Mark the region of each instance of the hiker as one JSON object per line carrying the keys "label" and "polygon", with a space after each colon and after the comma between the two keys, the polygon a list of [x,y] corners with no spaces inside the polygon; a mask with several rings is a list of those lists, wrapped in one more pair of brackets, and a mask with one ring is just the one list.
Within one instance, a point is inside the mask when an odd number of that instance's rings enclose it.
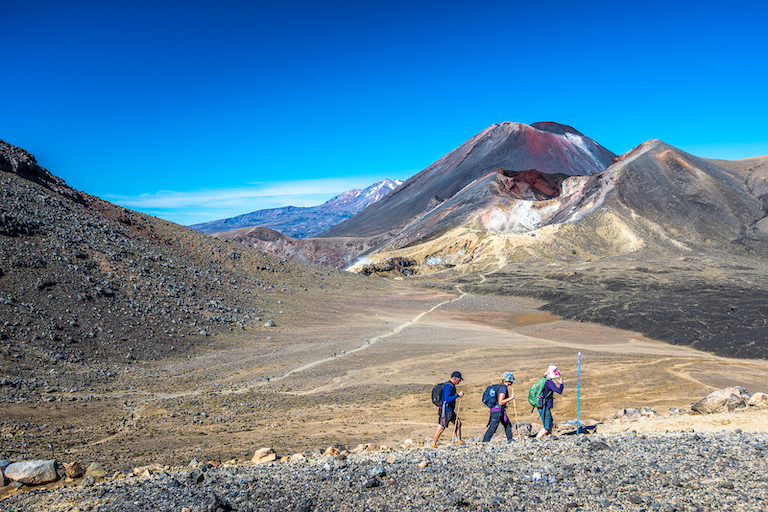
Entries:
{"label": "hiker", "polygon": [[[563,379],[559,372],[558,368],[554,365],[550,365],[547,370],[544,376],[546,380],[542,393],[541,405],[539,412],[543,425],[543,429],[535,437],[540,438],[551,434],[553,424],[553,420],[551,412],[553,405],[553,397],[554,393],[562,394],[563,388]],[[559,386],[554,383],[555,378],[558,380]]]}
{"label": "hiker", "polygon": [[460,371],[454,371],[451,375],[449,381],[442,387],[441,404],[439,411],[438,425],[431,444],[432,448],[436,447],[439,438],[442,433],[451,423],[455,422],[457,441],[458,444],[464,444],[461,435],[461,423],[454,410],[456,400],[464,395],[464,391],[457,393],[456,386],[463,379]]}
{"label": "hiker", "polygon": [[513,436],[511,427],[511,423],[507,415],[506,410],[507,403],[515,398],[514,392],[509,392],[508,386],[515,382],[512,372],[505,372],[502,377],[501,383],[496,390],[496,404],[490,410],[490,416],[487,424],[488,428],[483,438],[483,442],[489,442],[496,431],[500,422],[503,425],[508,442],[513,441]]}

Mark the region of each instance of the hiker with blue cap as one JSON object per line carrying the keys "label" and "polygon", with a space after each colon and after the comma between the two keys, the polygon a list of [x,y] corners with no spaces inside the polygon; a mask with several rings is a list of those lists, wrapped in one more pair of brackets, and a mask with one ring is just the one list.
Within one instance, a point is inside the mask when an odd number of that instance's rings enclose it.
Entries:
{"label": "hiker with blue cap", "polygon": [[510,421],[507,415],[506,409],[507,403],[515,399],[515,395],[511,385],[516,380],[511,372],[505,372],[502,377],[501,384],[489,386],[483,394],[483,403],[490,408],[490,415],[488,423],[488,428],[483,438],[483,442],[489,442],[496,431],[500,422],[503,425],[508,442],[513,441],[513,435]]}

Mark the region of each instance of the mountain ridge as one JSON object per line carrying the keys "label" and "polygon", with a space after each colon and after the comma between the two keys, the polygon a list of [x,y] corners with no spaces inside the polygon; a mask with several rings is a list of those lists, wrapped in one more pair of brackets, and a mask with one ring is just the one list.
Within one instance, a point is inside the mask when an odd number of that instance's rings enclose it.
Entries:
{"label": "mountain ridge", "polygon": [[225,219],[218,220],[187,226],[206,234],[211,234],[253,227],[263,227],[273,229],[289,237],[300,239],[312,237],[353,216],[381,199],[401,184],[401,180],[392,180],[387,178],[362,189],[351,189],[340,194],[320,205],[312,207],[300,207],[290,206],[260,210]]}
{"label": "mountain ridge", "polygon": [[503,122],[485,129],[420,172],[409,178],[393,193],[369,208],[364,214],[359,214],[321,233],[318,237],[352,236],[359,237],[378,236],[393,229],[401,229],[413,218],[423,214],[435,200],[442,201],[451,197],[470,183],[497,168],[518,171],[533,169],[543,173],[560,173],[570,175],[587,175],[604,170],[616,155],[574,129],[557,123],[544,123],[545,130],[518,123]]}

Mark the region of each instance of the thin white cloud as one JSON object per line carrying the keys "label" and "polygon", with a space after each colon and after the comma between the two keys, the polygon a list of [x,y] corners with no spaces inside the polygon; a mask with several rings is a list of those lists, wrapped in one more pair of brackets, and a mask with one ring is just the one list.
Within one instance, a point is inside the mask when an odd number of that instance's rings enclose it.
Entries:
{"label": "thin white cloud", "polygon": [[134,196],[116,195],[109,195],[102,198],[118,205],[181,224],[187,225],[227,218],[259,210],[289,206],[304,207],[317,206],[337,195],[354,188],[364,188],[383,178],[359,177],[331,178],[253,183],[243,187],[186,191],[163,190]]}

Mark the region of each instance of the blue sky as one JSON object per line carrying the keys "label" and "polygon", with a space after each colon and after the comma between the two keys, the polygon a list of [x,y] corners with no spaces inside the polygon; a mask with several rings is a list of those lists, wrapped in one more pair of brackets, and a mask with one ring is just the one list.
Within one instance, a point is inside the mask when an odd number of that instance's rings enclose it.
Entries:
{"label": "blue sky", "polygon": [[510,2],[374,2],[121,1],[0,1],[3,24],[0,39],[4,63],[0,139],[34,153],[39,163],[75,188],[121,205],[184,224],[220,219],[265,208],[316,205],[347,189],[364,187],[384,178],[406,179],[493,123],[554,121],[572,126],[618,155],[653,137],[699,156],[732,159],[768,154],[768,30],[764,29],[768,13],[766,2]]}

